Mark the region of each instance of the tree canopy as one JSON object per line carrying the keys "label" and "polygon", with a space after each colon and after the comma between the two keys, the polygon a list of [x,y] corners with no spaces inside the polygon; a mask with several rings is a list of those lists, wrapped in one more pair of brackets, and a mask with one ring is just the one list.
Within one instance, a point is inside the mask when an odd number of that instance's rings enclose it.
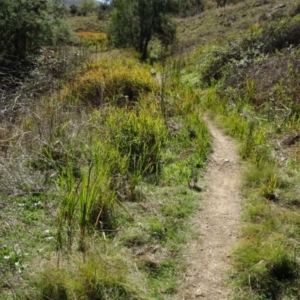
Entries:
{"label": "tree canopy", "polygon": [[7,56],[11,56],[23,59],[37,51],[42,45],[47,45],[59,42],[62,38],[63,40],[68,33],[68,29],[64,20],[65,7],[60,0],[0,0],[0,59]]}
{"label": "tree canopy", "polygon": [[112,4],[114,8],[112,13],[109,31],[109,38],[114,45],[118,47],[127,47],[134,46],[141,54],[141,58],[146,60],[148,45],[151,39],[155,36],[166,46],[173,42],[175,38],[175,27],[168,16],[168,14],[171,10],[172,6],[171,7],[172,0],[114,0]]}

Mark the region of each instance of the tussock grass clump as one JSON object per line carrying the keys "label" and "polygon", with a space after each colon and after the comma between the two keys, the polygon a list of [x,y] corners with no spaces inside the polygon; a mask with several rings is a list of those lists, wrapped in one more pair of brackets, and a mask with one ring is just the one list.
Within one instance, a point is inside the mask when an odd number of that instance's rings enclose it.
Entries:
{"label": "tussock grass clump", "polygon": [[108,103],[116,104],[122,106],[128,105],[131,102],[137,101],[140,95],[144,93],[150,92],[155,89],[155,82],[150,72],[150,68],[143,65],[139,65],[134,59],[119,59],[115,60],[107,58],[88,64],[88,70],[83,74],[79,76],[71,86],[67,87],[64,91],[66,98],[77,103],[82,103],[89,106],[96,107]]}
{"label": "tussock grass clump", "polygon": [[82,165],[79,178],[72,173],[72,167],[64,169],[59,179],[62,195],[59,208],[57,230],[57,237],[58,249],[63,249],[63,231],[67,232],[67,246],[70,251],[72,249],[73,233],[76,223],[78,223],[80,230],[79,245],[79,249],[85,253],[85,243],[86,237],[90,228],[99,229],[103,231],[115,229],[114,206],[117,202],[117,192],[127,171],[127,157],[121,157],[118,151],[109,145],[99,142],[90,150],[85,152],[88,157],[86,165]]}
{"label": "tussock grass clump", "polygon": [[159,172],[161,165],[161,154],[167,137],[167,133],[164,119],[160,116],[153,116],[149,113],[148,109],[142,108],[136,111],[132,110],[131,111],[115,108],[107,117],[105,123],[108,141],[119,151],[122,156],[129,156],[129,172],[139,170],[143,173],[148,174]]}
{"label": "tussock grass clump", "polygon": [[127,299],[132,300],[145,299],[150,299],[144,289],[146,283],[141,275],[136,273],[133,277],[134,271],[132,267],[122,256],[115,253],[107,255],[94,251],[87,255],[85,263],[78,257],[72,257],[73,261],[68,263],[60,268],[48,266],[36,278],[32,278],[35,289],[24,294],[22,299],[39,300],[47,299],[56,300],[74,300],[78,299],[87,300],[106,300]]}
{"label": "tussock grass clump", "polygon": [[94,43],[100,43],[104,40],[106,40],[106,35],[105,33],[87,32],[76,32],[77,35],[85,41],[87,42]]}
{"label": "tussock grass clump", "polygon": [[[259,240],[256,241],[252,240],[243,244],[234,252],[239,258],[240,265],[238,266],[241,276],[238,278],[239,284],[246,285],[250,285],[253,290],[256,293],[261,295],[262,299],[283,299],[285,292],[289,293],[289,285],[296,284],[297,264],[294,257],[287,254],[286,250],[284,249],[286,241],[282,241],[282,237],[278,236],[272,240],[268,240],[263,243],[263,247]],[[290,288],[290,293],[292,293],[293,288]],[[247,267],[247,272],[243,269]],[[255,245],[250,245],[251,242]]]}
{"label": "tussock grass clump", "polygon": [[68,249],[72,250],[72,244],[76,223],[80,227],[79,242],[79,248],[85,252],[85,240],[90,228],[107,232],[114,230],[117,222],[114,213],[115,205],[123,206],[120,201],[129,200],[136,200],[139,194],[137,188],[143,179],[150,175],[158,178],[162,165],[161,159],[167,134],[165,123],[160,114],[152,116],[148,110],[141,108],[137,111],[123,108],[112,108],[102,112],[94,112],[89,125],[86,124],[88,131],[87,136],[82,138],[82,145],[73,144],[77,152],[81,153],[81,159],[74,162],[79,171],[74,173],[74,164],[71,158],[60,171],[58,183],[62,192],[62,198],[59,208],[57,233],[59,249],[63,249],[65,242],[63,237],[65,231],[67,237],[66,244]]}

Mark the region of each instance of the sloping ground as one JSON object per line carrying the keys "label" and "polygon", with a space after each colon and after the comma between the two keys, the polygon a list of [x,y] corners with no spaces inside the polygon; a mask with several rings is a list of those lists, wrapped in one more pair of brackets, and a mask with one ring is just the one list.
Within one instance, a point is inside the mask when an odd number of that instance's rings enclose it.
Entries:
{"label": "sloping ground", "polygon": [[206,189],[202,205],[192,221],[192,231],[195,232],[195,238],[188,243],[185,252],[185,257],[187,261],[187,270],[182,279],[181,286],[176,299],[197,299],[197,298],[213,300],[229,299],[232,294],[230,287],[226,284],[227,278],[227,273],[230,266],[230,252],[237,239],[239,230],[238,229],[240,214],[240,169],[239,160],[234,142],[231,138],[227,136],[210,121],[207,120],[208,127],[213,137],[213,154],[210,160],[206,176]]}
{"label": "sloping ground", "polygon": [[90,32],[105,32],[107,28],[107,21],[105,20],[99,20],[96,13],[91,13],[86,16],[70,16],[68,20],[73,31],[78,32],[82,31],[85,32],[85,31]]}
{"label": "sloping ground", "polygon": [[244,32],[256,24],[260,24],[285,16],[293,15],[296,5],[296,1],[289,1],[291,2],[275,0],[246,0],[234,5],[229,5],[224,8],[216,8],[216,3],[212,1],[207,1],[206,8],[203,13],[187,18],[176,18],[175,21],[178,27],[178,35],[179,45],[183,48],[195,47],[195,45],[205,45],[216,44],[221,45],[232,39],[236,38],[240,34]]}
{"label": "sloping ground", "polygon": [[[226,132],[235,137],[241,144],[239,151],[240,157],[248,164],[243,173],[243,224],[239,238],[234,246],[233,259],[232,283],[236,286],[235,299],[299,299],[300,294],[299,283],[300,278],[299,241],[299,131],[299,27],[299,0],[279,5],[284,8],[271,18],[266,15],[266,24],[262,25],[260,20],[241,35],[232,31],[233,27],[228,27],[231,32],[224,32],[223,47],[203,47],[199,49],[198,68],[202,78],[209,87],[206,91],[208,96],[203,102],[203,106],[208,109],[213,116],[217,115]],[[193,288],[185,299],[192,299],[197,296],[206,297],[199,283],[204,280],[201,275],[189,281],[200,289]],[[209,294],[208,299],[227,299],[226,291],[217,297]],[[187,81],[197,75],[184,73]],[[201,262],[200,268],[208,273],[208,267]],[[190,255],[191,266],[198,264]],[[292,17],[280,18],[280,12]],[[209,55],[204,54],[212,49],[213,54]],[[211,285],[211,293],[216,289]],[[202,33],[202,26],[197,30]],[[199,84],[203,89],[207,86]],[[267,22],[270,18],[273,22]]]}

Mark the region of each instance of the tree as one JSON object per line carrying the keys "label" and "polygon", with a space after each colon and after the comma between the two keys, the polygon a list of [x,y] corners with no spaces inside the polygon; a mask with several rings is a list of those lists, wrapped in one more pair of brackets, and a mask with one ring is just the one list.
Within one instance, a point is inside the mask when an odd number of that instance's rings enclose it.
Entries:
{"label": "tree", "polygon": [[103,0],[98,7],[98,11],[97,12],[99,21],[100,20],[104,20],[111,12],[111,8],[112,6],[110,5],[110,1],[108,0]]}
{"label": "tree", "polygon": [[77,14],[78,12],[78,6],[74,4],[70,5],[70,8],[69,9],[72,16],[73,14],[73,16]]}
{"label": "tree", "polygon": [[220,7],[225,7],[225,6],[227,2],[227,0],[216,0],[218,9]]}
{"label": "tree", "polygon": [[22,59],[26,58],[27,56],[36,52],[41,46],[56,43],[68,34],[68,30],[64,22],[65,7],[60,0],[0,0],[0,57],[13,56]]}
{"label": "tree", "polygon": [[168,13],[170,10],[170,0],[167,1],[163,0],[115,0],[112,4],[114,8],[109,28],[109,39],[116,47],[124,47],[133,46],[141,53],[141,57],[144,61],[147,57],[147,51],[150,40],[155,36],[166,46],[173,42],[175,38],[175,27],[168,17]]}
{"label": "tree", "polygon": [[95,9],[96,5],[96,4],[95,0],[83,0],[80,5],[79,9],[81,14],[85,16],[86,14],[87,16],[87,13],[91,12]]}

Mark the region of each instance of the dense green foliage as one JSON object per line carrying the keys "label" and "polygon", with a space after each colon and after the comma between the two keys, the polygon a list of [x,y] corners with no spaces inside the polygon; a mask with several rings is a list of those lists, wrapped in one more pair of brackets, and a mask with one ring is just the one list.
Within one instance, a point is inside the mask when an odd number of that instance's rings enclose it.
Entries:
{"label": "dense green foliage", "polygon": [[84,0],[86,1],[82,1],[79,6],[79,14],[84,15],[82,16],[86,16],[88,13],[93,11],[94,9],[95,11],[96,5],[97,5],[95,0]]}
{"label": "dense green foliage", "polygon": [[109,32],[109,37],[112,43],[113,44],[118,47],[135,47],[141,54],[141,58],[144,60],[147,56],[147,51],[150,40],[155,36],[166,46],[173,42],[175,37],[175,27],[171,22],[167,15],[169,11],[167,3],[159,0],[141,0],[135,1],[119,0],[114,2],[114,10],[111,17]]}
{"label": "dense green foliage", "polygon": [[37,1],[33,0],[27,0],[23,1],[19,0],[14,1],[6,0],[0,0],[0,50],[1,48],[0,58],[4,56],[15,56],[22,59],[29,55],[34,53],[44,45],[50,45],[65,41],[69,33],[68,28],[63,18],[65,10],[63,5],[60,0]]}

